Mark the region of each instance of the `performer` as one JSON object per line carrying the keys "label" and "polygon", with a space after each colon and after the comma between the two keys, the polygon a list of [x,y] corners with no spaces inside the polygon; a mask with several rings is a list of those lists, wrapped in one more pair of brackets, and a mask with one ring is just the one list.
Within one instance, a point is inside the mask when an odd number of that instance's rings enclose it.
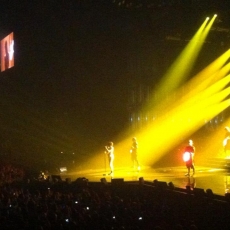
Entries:
{"label": "performer", "polygon": [[5,70],[9,68],[9,58],[8,45],[6,40],[5,43],[5,55],[4,60],[5,58],[4,62],[5,60]]}
{"label": "performer", "polygon": [[108,155],[109,163],[110,171],[112,171],[108,174],[110,175],[112,174],[114,169],[113,165],[114,157],[114,149],[113,142],[109,142],[107,146],[105,146],[105,151],[106,149],[105,153]]}
{"label": "performer", "polygon": [[195,174],[194,159],[195,152],[195,148],[192,140],[189,140],[189,144],[185,147],[184,154],[184,161],[186,162],[186,166],[188,171],[186,175],[185,173],[185,176],[190,176],[190,169],[194,170],[193,171],[193,174]]}
{"label": "performer", "polygon": [[225,137],[223,141],[224,152],[226,153],[229,148],[230,133],[230,129],[227,125],[225,128],[226,134],[225,132]]}
{"label": "performer", "polygon": [[133,168],[135,168],[135,162],[137,166],[137,170],[140,171],[140,166],[138,161],[137,156],[138,143],[136,137],[133,137],[132,140],[132,145],[130,150],[132,163],[133,163]]}

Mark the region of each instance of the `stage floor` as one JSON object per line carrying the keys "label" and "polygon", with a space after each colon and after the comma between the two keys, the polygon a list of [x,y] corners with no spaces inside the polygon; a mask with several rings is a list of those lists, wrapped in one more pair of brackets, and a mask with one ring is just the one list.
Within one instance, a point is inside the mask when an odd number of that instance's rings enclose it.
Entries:
{"label": "stage floor", "polygon": [[128,181],[139,181],[139,177],[143,177],[144,181],[152,182],[156,179],[159,181],[163,181],[168,183],[171,182],[173,183],[175,187],[182,188],[186,188],[186,186],[190,186],[193,188],[211,189],[214,194],[220,195],[224,195],[229,192],[230,194],[230,170],[226,170],[218,168],[196,167],[196,171],[195,175],[188,177],[184,175],[187,171],[185,167],[181,166],[182,167],[170,167],[160,168],[142,167],[139,173],[132,168],[116,168],[113,175],[108,175],[109,171],[106,172],[105,169],[94,169],[78,170],[74,172],[68,172],[68,169],[66,172],[60,173],[62,180],[66,180],[68,178],[74,181],[78,178],[82,177],[86,178],[90,182],[100,182],[102,178],[106,178],[106,182],[111,182],[111,179],[119,178],[123,178],[125,182]]}

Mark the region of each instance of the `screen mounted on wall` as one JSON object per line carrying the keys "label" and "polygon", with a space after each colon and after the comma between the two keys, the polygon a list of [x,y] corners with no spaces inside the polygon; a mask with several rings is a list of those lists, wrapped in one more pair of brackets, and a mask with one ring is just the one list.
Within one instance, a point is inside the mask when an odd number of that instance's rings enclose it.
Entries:
{"label": "screen mounted on wall", "polygon": [[14,65],[14,34],[13,32],[11,33],[1,40],[1,72],[2,72],[8,69],[13,67]]}

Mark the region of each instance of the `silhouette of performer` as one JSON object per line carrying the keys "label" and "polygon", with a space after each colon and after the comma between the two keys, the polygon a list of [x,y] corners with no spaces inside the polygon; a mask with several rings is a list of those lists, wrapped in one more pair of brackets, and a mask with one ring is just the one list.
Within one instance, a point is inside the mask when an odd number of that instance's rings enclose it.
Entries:
{"label": "silhouette of performer", "polygon": [[186,154],[186,159],[184,159],[186,163],[186,165],[188,172],[184,175],[186,176],[190,176],[190,169],[194,170],[193,171],[193,174],[195,174],[194,159],[195,152],[195,148],[192,140],[189,140],[189,142],[187,146],[185,148],[184,153],[184,157]]}
{"label": "silhouette of performer", "polygon": [[105,152],[108,156],[110,171],[109,175],[111,175],[113,173],[114,169],[113,163],[114,159],[114,149],[113,142],[109,142],[107,146],[105,146],[105,148],[106,152]]}
{"label": "silhouette of performer", "polygon": [[224,152],[226,153],[228,149],[229,151],[230,147],[229,145],[230,135],[230,129],[227,125],[225,128],[226,134],[225,132],[225,137],[223,141]]}
{"label": "silhouette of performer", "polygon": [[5,70],[9,68],[9,58],[8,45],[6,40],[5,43],[5,55],[4,60],[5,58],[4,63],[5,61],[4,65],[5,63]]}
{"label": "silhouette of performer", "polygon": [[135,168],[135,164],[137,165],[137,169],[139,172],[140,168],[139,162],[137,158],[138,148],[138,143],[136,137],[133,137],[132,140],[132,145],[130,150],[132,163],[133,163],[133,168]]}

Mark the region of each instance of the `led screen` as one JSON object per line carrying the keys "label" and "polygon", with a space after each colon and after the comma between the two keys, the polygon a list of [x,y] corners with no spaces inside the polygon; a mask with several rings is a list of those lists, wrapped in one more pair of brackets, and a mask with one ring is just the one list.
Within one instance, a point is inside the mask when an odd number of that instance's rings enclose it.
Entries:
{"label": "led screen", "polygon": [[14,66],[14,36],[13,32],[11,33],[1,40],[1,72],[2,72]]}

